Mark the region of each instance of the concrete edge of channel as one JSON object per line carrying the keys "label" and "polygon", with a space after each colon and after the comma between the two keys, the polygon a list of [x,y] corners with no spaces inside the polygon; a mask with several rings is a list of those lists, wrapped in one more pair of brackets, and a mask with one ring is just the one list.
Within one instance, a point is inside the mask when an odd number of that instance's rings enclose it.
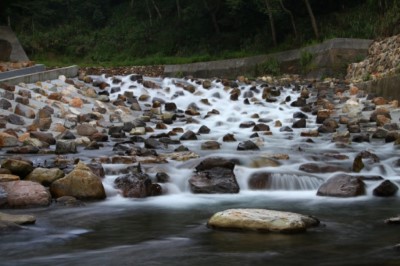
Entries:
{"label": "concrete edge of channel", "polygon": [[61,75],[63,75],[68,78],[76,77],[78,75],[79,67],[80,66],[74,65],[71,66],[43,71],[39,70],[38,72],[32,73],[23,74],[15,76],[2,79],[0,79],[0,83],[5,83],[11,85],[16,85],[20,83],[34,83],[38,81],[43,81],[56,79]]}

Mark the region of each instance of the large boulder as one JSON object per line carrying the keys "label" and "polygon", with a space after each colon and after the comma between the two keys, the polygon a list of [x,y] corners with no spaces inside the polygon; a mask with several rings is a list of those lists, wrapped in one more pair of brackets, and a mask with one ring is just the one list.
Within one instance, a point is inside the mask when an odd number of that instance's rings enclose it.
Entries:
{"label": "large boulder", "polygon": [[232,162],[223,158],[216,157],[212,157],[204,160],[196,167],[196,172],[189,180],[190,189],[194,193],[204,193],[208,194],[217,193],[238,193],[240,189],[233,171],[235,164]]}
{"label": "large boulder", "polygon": [[217,213],[212,216],[207,223],[208,227],[217,229],[232,230],[267,232],[290,233],[304,232],[308,228],[319,225],[319,220],[313,217],[295,213],[263,209],[229,209]]}
{"label": "large boulder", "polygon": [[93,200],[98,200],[107,198],[105,192],[101,179],[92,172],[90,168],[80,161],[75,167],[69,174],[64,177],[53,182],[50,187],[50,191],[54,198],[58,198],[64,196],[72,196],[78,199]]}
{"label": "large boulder", "polygon": [[49,186],[52,182],[65,176],[64,171],[58,168],[44,168],[38,167],[33,170],[25,179],[26,180],[37,182],[45,186]]}
{"label": "large boulder", "polygon": [[121,176],[115,179],[114,184],[116,188],[120,189],[124,197],[137,198],[144,198],[150,196],[156,196],[162,194],[162,190],[161,186],[157,184],[153,184],[149,176],[145,173],[143,173],[139,164],[136,169],[131,169],[131,173]]}
{"label": "large boulder", "polygon": [[0,183],[0,185],[7,194],[7,201],[6,206],[14,208],[39,207],[44,206],[48,206],[51,201],[51,196],[44,186],[38,183],[30,181],[12,181],[8,182],[4,182]]}
{"label": "large boulder", "polygon": [[345,197],[353,197],[363,195],[365,194],[365,185],[363,181],[357,177],[345,174],[339,174],[330,178],[320,186],[317,192],[318,197],[319,196]]}

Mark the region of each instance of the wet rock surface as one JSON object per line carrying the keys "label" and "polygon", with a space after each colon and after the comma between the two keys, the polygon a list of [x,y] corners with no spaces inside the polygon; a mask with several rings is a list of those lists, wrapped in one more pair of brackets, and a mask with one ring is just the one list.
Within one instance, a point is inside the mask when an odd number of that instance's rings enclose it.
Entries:
{"label": "wet rock surface", "polygon": [[228,230],[255,231],[265,233],[269,232],[284,233],[297,233],[306,231],[309,228],[319,225],[319,220],[313,217],[295,213],[261,209],[230,209],[228,210],[222,211],[215,214],[209,219],[207,224],[209,228]]}

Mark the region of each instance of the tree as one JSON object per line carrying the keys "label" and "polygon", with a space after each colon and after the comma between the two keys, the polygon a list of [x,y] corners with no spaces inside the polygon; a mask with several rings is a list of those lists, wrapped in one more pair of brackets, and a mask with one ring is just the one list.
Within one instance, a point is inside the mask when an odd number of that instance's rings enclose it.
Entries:
{"label": "tree", "polygon": [[293,14],[292,13],[289,9],[286,8],[283,2],[283,0],[279,0],[281,7],[283,10],[284,11],[289,14],[291,21],[292,26],[295,40],[297,41],[298,39],[298,35],[296,25]]}
{"label": "tree", "polygon": [[221,6],[221,1],[219,0],[214,0],[210,3],[209,4],[208,0],[203,0],[204,5],[207,11],[209,12],[212,22],[216,35],[220,35],[220,28],[217,19],[217,14]]}
{"label": "tree", "polygon": [[316,39],[319,39],[319,33],[316,21],[310,4],[309,1],[310,0],[304,0],[305,4],[307,8],[308,14],[309,14],[313,29]]}
{"label": "tree", "polygon": [[272,8],[270,4],[270,0],[265,0],[265,3],[269,19],[270,23],[270,26],[272,38],[274,46],[277,46],[277,42],[275,26],[274,21]]}

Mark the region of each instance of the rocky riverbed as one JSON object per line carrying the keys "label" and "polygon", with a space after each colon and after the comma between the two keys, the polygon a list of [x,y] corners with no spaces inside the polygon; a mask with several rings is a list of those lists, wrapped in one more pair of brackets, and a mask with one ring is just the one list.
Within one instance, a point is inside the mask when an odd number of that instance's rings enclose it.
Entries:
{"label": "rocky riverbed", "polygon": [[248,190],[314,190],[318,196],[335,197],[355,197],[365,195],[380,197],[391,197],[397,194],[400,161],[397,157],[397,148],[400,143],[398,102],[367,94],[355,86],[333,79],[317,83],[301,79],[297,76],[265,77],[255,80],[239,77],[235,80],[207,79],[151,77],[135,73],[111,72],[105,75],[90,69],[83,69],[78,78],[68,79],[62,76],[55,80],[12,86],[2,83],[0,106],[2,113],[0,120],[1,171],[0,176],[0,207],[5,208],[84,206],[86,201],[103,200],[118,195],[129,198],[145,198],[185,192],[200,194],[235,194]]}

